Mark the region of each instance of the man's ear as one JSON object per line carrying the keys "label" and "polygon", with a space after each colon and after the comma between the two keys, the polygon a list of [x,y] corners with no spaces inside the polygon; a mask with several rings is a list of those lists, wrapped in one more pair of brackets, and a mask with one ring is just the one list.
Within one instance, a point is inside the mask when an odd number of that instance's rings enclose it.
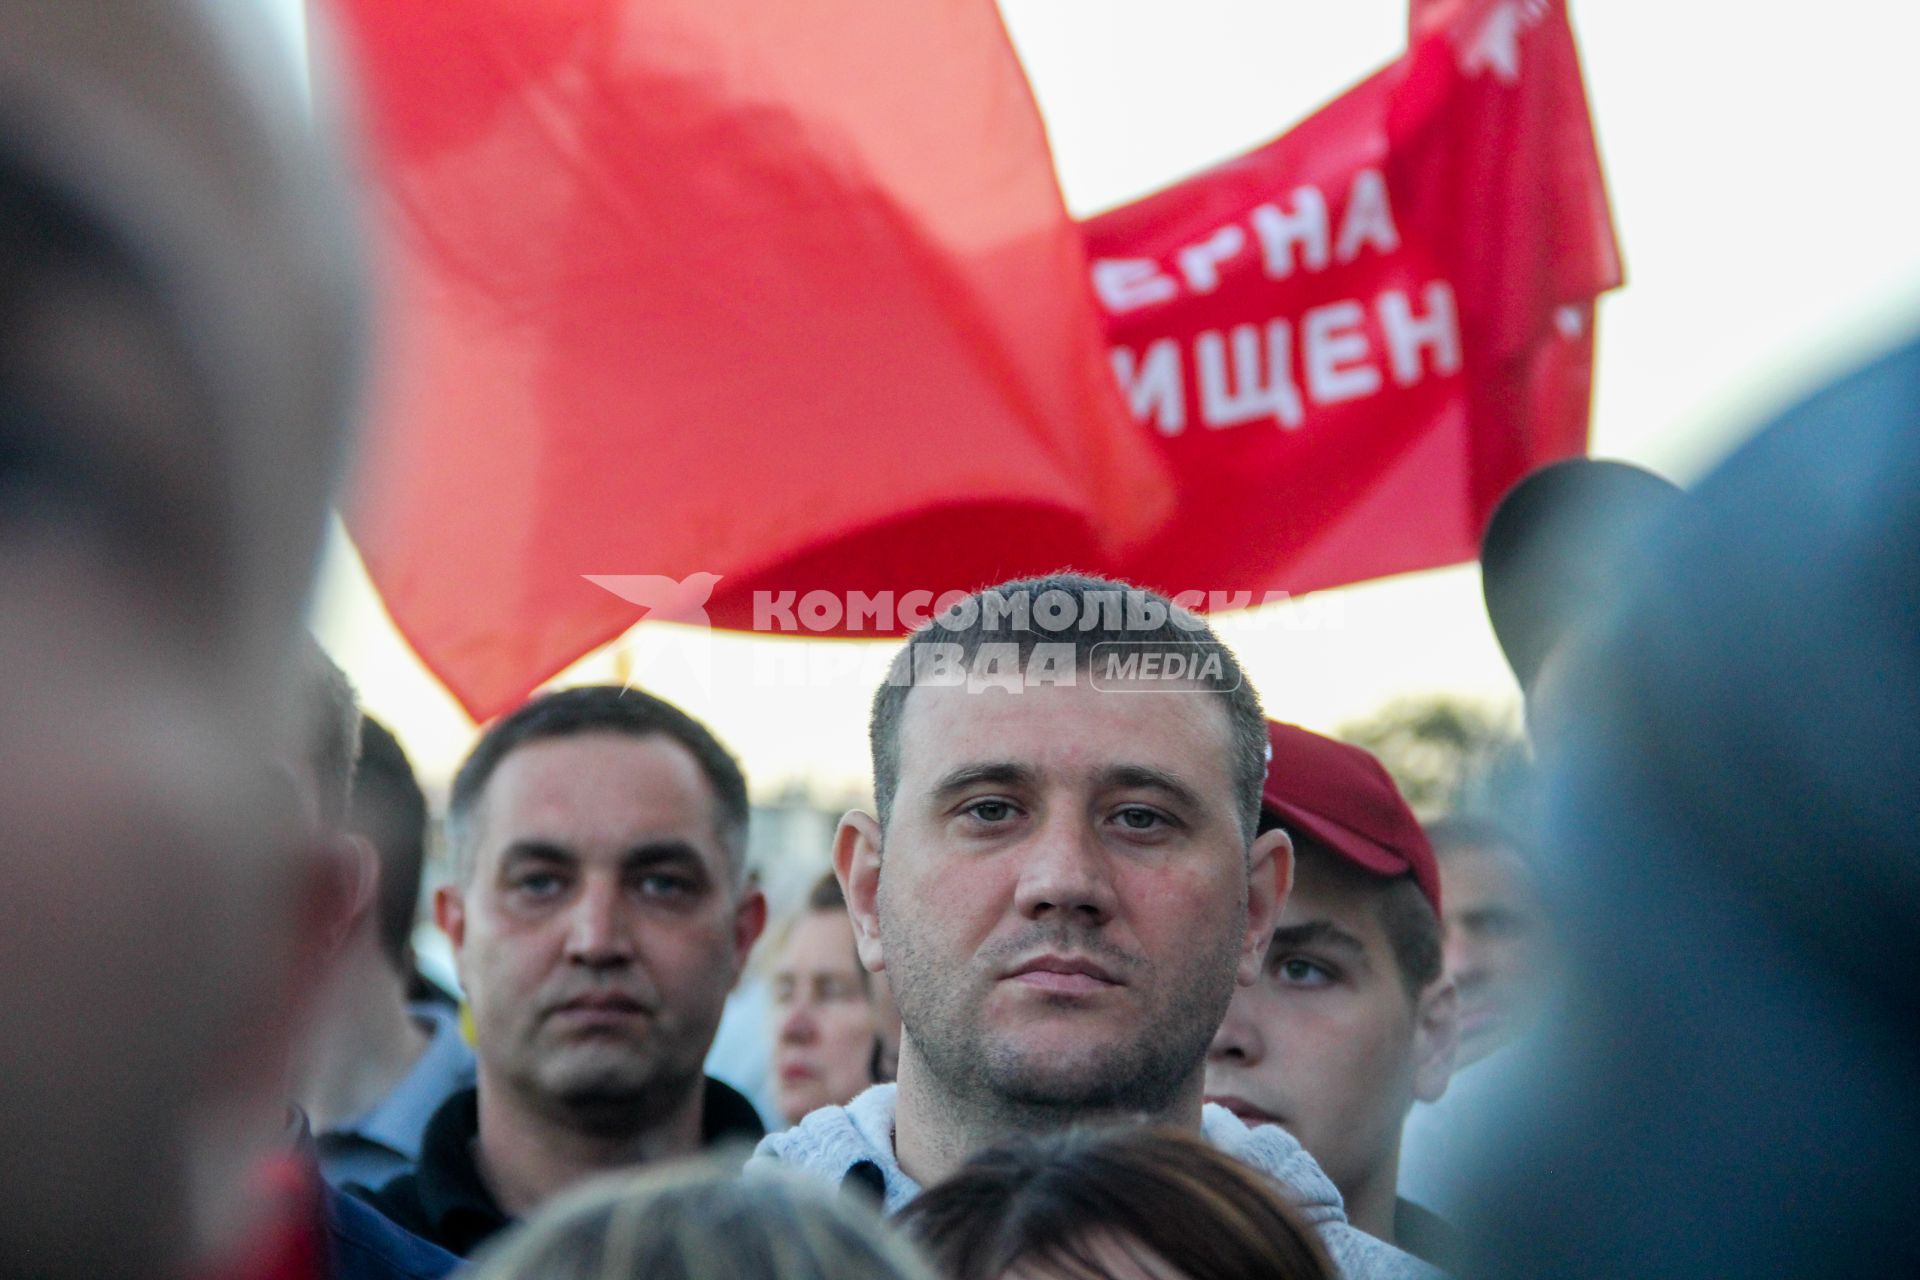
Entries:
{"label": "man's ear", "polygon": [[1458,998],[1454,980],[1444,974],[1423,992],[1415,1008],[1414,1093],[1418,1101],[1433,1102],[1444,1094],[1455,1065],[1458,1046]]}
{"label": "man's ear", "polygon": [[1240,985],[1250,985],[1258,980],[1279,914],[1291,889],[1293,874],[1293,850],[1289,836],[1279,827],[1258,836],[1253,843],[1250,855],[1247,922],[1236,978]]}
{"label": "man's ear", "polygon": [[436,923],[449,940],[457,961],[464,944],[465,916],[464,888],[457,880],[436,888],[433,899],[433,912]]}
{"label": "man's ear", "polygon": [[310,974],[333,959],[373,905],[378,874],[378,857],[368,840],[357,835],[335,832],[314,838],[305,857],[297,937],[299,973]]}
{"label": "man's ear", "polygon": [[768,915],[768,905],[764,894],[756,880],[750,877],[741,895],[734,914],[734,982],[737,983],[755,943],[764,931]]}
{"label": "man's ear", "polygon": [[881,973],[886,965],[878,926],[877,895],[881,870],[882,832],[877,820],[865,812],[853,810],[843,816],[836,832],[833,857],[834,869],[844,897],[854,931],[858,955],[864,967],[874,973]]}

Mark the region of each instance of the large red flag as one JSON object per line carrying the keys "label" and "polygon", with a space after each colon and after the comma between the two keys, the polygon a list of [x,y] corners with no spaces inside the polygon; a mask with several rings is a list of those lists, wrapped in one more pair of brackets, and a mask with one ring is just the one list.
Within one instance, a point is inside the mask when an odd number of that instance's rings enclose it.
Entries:
{"label": "large red flag", "polygon": [[1133,430],[1108,368],[1078,231],[1064,211],[1032,97],[991,0],[459,0],[336,0],[368,99],[389,234],[391,368],[347,523],[400,630],[470,713],[490,716],[648,612],[750,627],[758,588],[896,590],[988,581],[1044,563],[1099,563],[1154,528],[1170,503],[1150,442]]}
{"label": "large red flag", "polygon": [[[451,7],[340,0],[359,49],[380,148],[398,311],[390,382],[349,525],[399,627],[470,712],[488,716],[642,616],[693,617],[759,630],[885,631],[923,618],[936,593],[1069,564],[1154,584],[1210,608],[1468,559],[1492,502],[1520,474],[1585,446],[1594,299],[1621,275],[1565,8],[1548,0],[1420,0],[1407,54],[1269,146],[1076,229],[1064,217],[1034,106],[991,3],[743,0],[476,0]],[[862,616],[849,601],[892,594],[893,602]]]}
{"label": "large red flag", "polygon": [[1416,7],[1409,52],[1272,144],[1090,223],[1085,228],[1118,374],[1143,429],[1154,437],[1175,478],[1178,514],[1151,544],[1119,561],[1123,576],[1174,591],[1205,590],[1213,607],[1280,590],[1298,592],[1470,559],[1493,503],[1526,470],[1586,447],[1594,298],[1622,279],[1573,41],[1563,4],[1546,0],[1432,0]]}

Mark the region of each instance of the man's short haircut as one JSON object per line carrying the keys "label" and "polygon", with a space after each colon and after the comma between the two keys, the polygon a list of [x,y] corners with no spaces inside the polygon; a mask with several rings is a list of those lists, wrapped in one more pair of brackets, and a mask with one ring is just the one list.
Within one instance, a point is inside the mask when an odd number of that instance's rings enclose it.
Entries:
{"label": "man's short haircut", "polygon": [[359,746],[361,714],[354,689],[345,674],[310,636],[303,645],[300,671],[304,743],[318,804],[318,818],[324,829],[337,832],[345,827]]}
{"label": "man's short haircut", "polygon": [[734,889],[745,884],[747,831],[750,813],[747,786],[738,762],[705,725],[662,699],[627,686],[583,686],[540,695],[490,726],[459,768],[452,787],[447,823],[456,879],[465,881],[474,867],[474,813],[492,775],[513,751],[535,742],[599,733],[642,738],[665,736],[680,744],[693,756],[713,792],[717,834],[727,856]]}
{"label": "man's short haircut", "polygon": [[[1365,888],[1374,903],[1376,918],[1388,940],[1402,985],[1411,999],[1416,999],[1442,975],[1444,969],[1442,924],[1429,901],[1410,872],[1386,878],[1362,868],[1315,839],[1288,830],[1294,847],[1296,876],[1301,865],[1323,868],[1350,884]],[[1285,826],[1275,816],[1263,811],[1260,823],[1261,833]]]}
{"label": "man's short haircut", "polygon": [[426,799],[403,748],[388,728],[369,715],[362,718],[359,761],[355,773],[347,827],[368,839],[377,853],[379,869],[376,926],[381,950],[398,973],[407,974],[412,961],[411,938],[418,906],[429,816]]}
{"label": "man's short haircut", "polygon": [[963,665],[971,665],[986,643],[1017,645],[1020,670],[1025,673],[1038,644],[1072,645],[1076,673],[1090,672],[1097,646],[1123,644],[1179,656],[1202,673],[1195,681],[1223,700],[1231,732],[1229,760],[1243,835],[1251,842],[1258,817],[1268,749],[1265,718],[1258,696],[1232,653],[1202,619],[1152,591],[1113,580],[1068,571],[990,586],[950,606],[908,639],[873,698],[870,722],[870,739],[877,813],[883,830],[889,821],[900,777],[899,726],[918,670],[919,652],[935,644],[951,646]]}

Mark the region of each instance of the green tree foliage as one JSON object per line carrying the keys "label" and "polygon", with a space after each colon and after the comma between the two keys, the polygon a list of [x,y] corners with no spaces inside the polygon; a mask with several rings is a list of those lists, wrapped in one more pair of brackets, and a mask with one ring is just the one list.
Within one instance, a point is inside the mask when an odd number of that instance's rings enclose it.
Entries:
{"label": "green tree foliage", "polygon": [[1527,826],[1529,759],[1516,708],[1491,706],[1443,695],[1396,700],[1369,717],[1342,727],[1335,736],[1365,749],[1379,758],[1416,812],[1424,820],[1455,812],[1471,812]]}

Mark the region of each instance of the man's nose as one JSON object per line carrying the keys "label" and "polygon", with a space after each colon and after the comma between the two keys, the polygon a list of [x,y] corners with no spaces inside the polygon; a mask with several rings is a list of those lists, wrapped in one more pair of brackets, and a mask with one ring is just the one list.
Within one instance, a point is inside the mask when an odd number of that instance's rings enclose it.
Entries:
{"label": "man's nose", "polygon": [[566,943],[568,961],[595,969],[630,963],[635,951],[626,911],[626,904],[619,885],[611,880],[589,879],[582,887],[569,915]]}
{"label": "man's nose", "polygon": [[1453,977],[1457,984],[1466,987],[1477,985],[1484,975],[1481,949],[1466,938],[1451,934],[1443,945],[1443,969],[1447,975]]}
{"label": "man's nose", "polygon": [[1208,1064],[1215,1065],[1249,1067],[1257,1064],[1264,1058],[1264,1042],[1255,1019],[1245,1014],[1241,1009],[1239,1000],[1235,999],[1209,1047]]}
{"label": "man's nose", "polygon": [[1112,918],[1117,906],[1106,855],[1096,832],[1083,823],[1063,815],[1048,822],[1024,851],[1015,905],[1023,916],[1035,920],[1067,918],[1084,925],[1099,926]]}

